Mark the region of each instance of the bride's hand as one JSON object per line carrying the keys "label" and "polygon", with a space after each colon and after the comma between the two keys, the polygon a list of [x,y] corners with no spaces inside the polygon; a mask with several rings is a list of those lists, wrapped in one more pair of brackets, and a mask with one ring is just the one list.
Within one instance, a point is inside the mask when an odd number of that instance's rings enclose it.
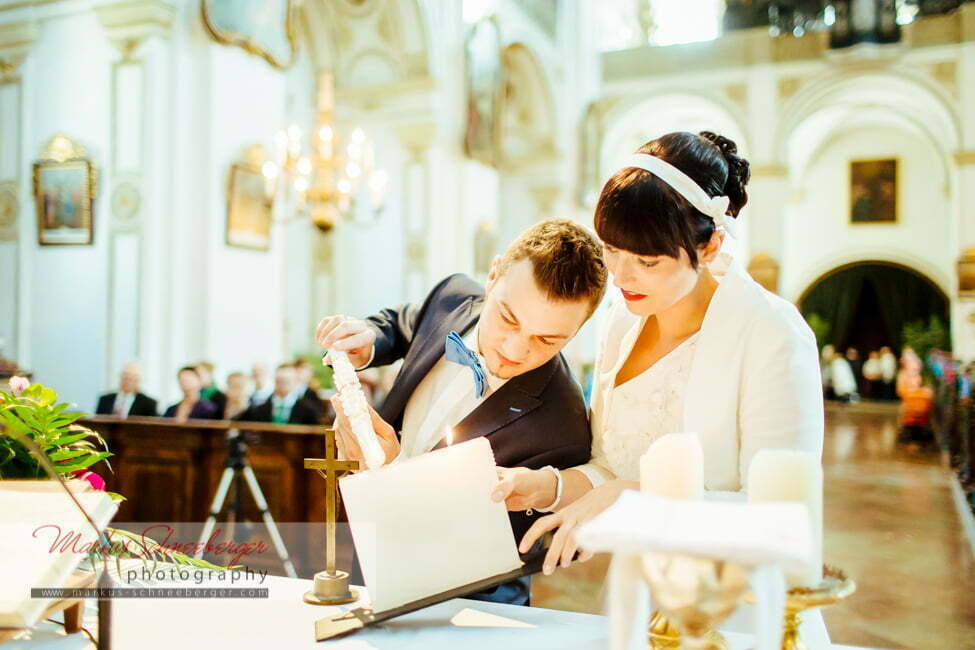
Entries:
{"label": "bride's hand", "polygon": [[504,501],[508,511],[522,511],[532,508],[543,508],[551,505],[555,499],[557,484],[556,476],[552,472],[545,470],[533,470],[525,468],[509,468],[497,467],[499,481],[492,493],[492,499],[496,502]]}
{"label": "bride's hand", "polygon": [[[554,536],[543,565],[543,574],[550,575],[559,564],[563,567],[569,566],[578,548],[574,533],[576,527],[594,518],[615,502],[623,490],[632,488],[632,484],[621,481],[610,481],[590,491],[578,500],[555,513],[537,520],[524,536],[519,547],[519,553],[527,553],[539,538],[549,531],[558,528]],[[579,561],[586,561],[592,557],[592,552],[582,551]]]}

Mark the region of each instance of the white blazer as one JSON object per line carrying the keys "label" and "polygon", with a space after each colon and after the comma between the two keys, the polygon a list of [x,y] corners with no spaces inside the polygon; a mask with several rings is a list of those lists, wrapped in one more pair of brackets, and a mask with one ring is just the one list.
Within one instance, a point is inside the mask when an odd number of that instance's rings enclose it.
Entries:
{"label": "white blazer", "polygon": [[[726,261],[724,252],[710,268],[720,282],[708,308],[699,333],[684,396],[683,431],[698,433],[703,450],[705,490],[714,491],[740,491],[746,483],[747,468],[754,454],[762,448],[809,450],[821,458],[824,430],[824,417],[820,362],[815,337],[795,306],[757,284],[736,260]],[[595,450],[607,424],[607,399],[627,355],[646,320],[631,313],[622,302],[614,306],[604,332],[594,374],[591,414]],[[595,486],[616,476],[597,457],[580,468]]]}

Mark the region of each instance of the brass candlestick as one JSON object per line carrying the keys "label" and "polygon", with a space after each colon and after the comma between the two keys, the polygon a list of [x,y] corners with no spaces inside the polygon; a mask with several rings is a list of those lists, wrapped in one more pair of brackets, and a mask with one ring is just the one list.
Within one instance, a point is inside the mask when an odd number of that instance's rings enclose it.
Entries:
{"label": "brass candlestick", "polygon": [[316,470],[326,481],[326,570],[315,574],[313,590],[306,592],[303,598],[305,602],[318,605],[335,605],[353,602],[358,599],[358,592],[349,588],[349,573],[336,569],[336,540],[338,480],[342,475],[359,469],[359,463],[355,461],[342,461],[338,459],[334,429],[330,428],[325,431],[325,459],[309,458],[304,459],[304,468]]}
{"label": "brass candlestick", "polygon": [[845,599],[855,592],[856,588],[855,582],[846,576],[844,572],[833,567],[823,566],[823,582],[816,588],[799,587],[790,589],[787,594],[783,640],[780,650],[807,650],[807,646],[801,640],[799,630],[802,612],[814,608],[831,605]]}

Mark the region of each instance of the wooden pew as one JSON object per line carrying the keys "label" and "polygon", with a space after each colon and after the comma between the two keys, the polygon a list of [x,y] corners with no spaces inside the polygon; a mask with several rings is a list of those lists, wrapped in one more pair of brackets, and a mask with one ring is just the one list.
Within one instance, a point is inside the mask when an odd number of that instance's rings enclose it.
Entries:
{"label": "wooden pew", "polygon": [[[324,547],[325,483],[315,472],[303,468],[304,457],[323,457],[325,427],[222,420],[191,420],[179,422],[169,418],[145,417],[121,417],[106,415],[86,418],[78,422],[102,434],[112,455],[109,459],[111,470],[102,463],[93,469],[105,478],[108,490],[127,496],[115,518],[115,522],[204,522],[228,455],[227,435],[232,428],[243,432],[248,440],[247,457],[268,502],[270,512],[281,527],[299,574],[307,576],[324,567]],[[243,519],[257,523],[254,533],[267,540],[258,510],[241,480]],[[287,533],[288,522],[314,522],[321,526],[303,527],[299,540]],[[276,555],[271,551],[271,561],[265,565],[274,573],[281,573]],[[234,498],[232,490],[223,509]],[[340,557],[351,553],[340,548]]]}

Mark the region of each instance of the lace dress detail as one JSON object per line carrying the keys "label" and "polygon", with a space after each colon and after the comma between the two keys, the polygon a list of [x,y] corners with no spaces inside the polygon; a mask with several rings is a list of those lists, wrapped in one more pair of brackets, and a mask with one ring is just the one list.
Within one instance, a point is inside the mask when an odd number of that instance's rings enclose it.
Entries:
{"label": "lace dress detail", "polygon": [[696,333],[643,372],[613,389],[608,399],[606,426],[598,435],[596,454],[618,479],[634,481],[639,480],[639,458],[655,440],[668,433],[682,432],[683,428],[684,393],[694,356],[698,334]]}

